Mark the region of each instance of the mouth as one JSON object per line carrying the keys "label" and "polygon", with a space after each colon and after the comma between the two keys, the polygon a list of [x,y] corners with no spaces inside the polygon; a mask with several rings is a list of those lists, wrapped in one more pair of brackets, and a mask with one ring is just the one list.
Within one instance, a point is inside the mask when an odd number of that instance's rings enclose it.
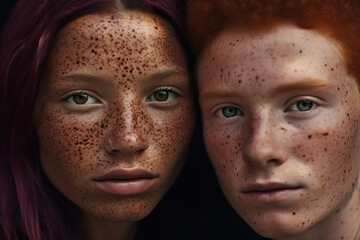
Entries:
{"label": "mouth", "polygon": [[291,196],[301,190],[303,188],[300,186],[295,186],[279,183],[268,183],[264,184],[255,184],[248,187],[243,191],[241,192],[249,198],[254,201],[261,202],[276,202],[285,200],[291,198]]}
{"label": "mouth", "polygon": [[121,168],[122,169],[117,169],[109,172],[103,175],[98,178],[93,179],[98,187],[103,191],[110,194],[125,196],[126,195],[134,195],[142,193],[146,191],[154,185],[158,176],[144,169],[136,168],[129,169]]}

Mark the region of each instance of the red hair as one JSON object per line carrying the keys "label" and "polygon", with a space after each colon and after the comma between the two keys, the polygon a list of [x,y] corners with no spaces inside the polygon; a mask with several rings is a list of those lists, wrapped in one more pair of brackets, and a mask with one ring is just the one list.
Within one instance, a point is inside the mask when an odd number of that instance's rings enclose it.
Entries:
{"label": "red hair", "polygon": [[225,28],[230,27],[236,27],[241,31],[265,31],[282,23],[291,23],[303,29],[314,30],[330,38],[335,40],[339,43],[346,62],[349,74],[354,75],[360,84],[360,68],[359,64],[360,56],[360,1],[356,0],[349,0],[345,1],[337,0],[191,0],[187,2],[187,15],[188,37],[193,49],[196,53],[200,53],[204,46],[208,43]]}

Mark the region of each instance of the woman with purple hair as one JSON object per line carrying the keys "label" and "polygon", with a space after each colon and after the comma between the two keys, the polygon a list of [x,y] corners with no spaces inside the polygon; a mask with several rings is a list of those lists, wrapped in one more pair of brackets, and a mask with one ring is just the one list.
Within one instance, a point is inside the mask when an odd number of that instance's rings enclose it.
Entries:
{"label": "woman with purple hair", "polygon": [[135,239],[138,221],[150,213],[167,191],[182,167],[194,128],[194,111],[185,53],[178,35],[181,31],[181,13],[177,1],[125,0],[20,0],[16,6],[3,32],[0,48],[0,106],[2,110],[0,122],[0,239]]}

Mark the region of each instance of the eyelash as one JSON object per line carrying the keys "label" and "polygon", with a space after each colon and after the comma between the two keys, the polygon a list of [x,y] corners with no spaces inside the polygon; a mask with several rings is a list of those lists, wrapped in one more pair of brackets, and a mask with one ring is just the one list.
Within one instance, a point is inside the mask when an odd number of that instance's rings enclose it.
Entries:
{"label": "eyelash", "polygon": [[[216,110],[215,114],[217,117],[222,118],[228,119],[238,116],[244,116],[244,115],[243,111],[239,108],[234,106],[224,106]],[[227,110],[231,109],[235,109],[236,111],[233,116],[226,117],[224,112],[227,108]],[[231,113],[230,111],[229,113]]]}
{"label": "eyelash", "polygon": [[[306,114],[312,110],[313,110],[319,106],[319,105],[317,102],[312,99],[303,99],[293,102],[287,109],[286,107],[285,112],[296,112],[302,114]],[[221,118],[229,119],[237,116],[244,116],[244,115],[243,111],[239,108],[234,106],[225,106],[216,110],[215,115],[216,116],[220,118]],[[299,105],[297,104],[302,103],[300,102],[306,103],[306,102],[311,104],[310,109],[306,110],[303,110],[299,109]],[[235,109],[236,111],[232,116],[226,117],[224,113],[224,110],[231,108],[229,109]]]}
{"label": "eyelash", "polygon": [[[157,89],[146,98],[146,101],[149,102],[153,102],[166,103],[180,96],[180,94],[174,89],[176,88],[168,87],[161,87]],[[167,92],[168,95],[166,99],[162,101],[158,100],[155,99],[154,94],[162,91]],[[172,95],[174,96],[169,96]],[[172,99],[169,99],[170,98]]]}
{"label": "eyelash", "polygon": [[[73,104],[79,106],[91,104],[100,103],[100,102],[97,98],[93,97],[89,94],[87,93],[83,90],[78,90],[73,93],[65,98],[64,97],[64,101],[69,102],[67,103]],[[82,103],[77,103],[74,101],[74,97],[76,96],[79,96],[82,95],[86,97],[86,102]],[[87,101],[91,100],[91,102],[90,103]]]}
{"label": "eyelash", "polygon": [[[287,108],[286,108],[285,112],[295,112],[306,113],[318,107],[319,105],[319,104],[312,100],[308,99],[302,99],[304,100],[299,100],[293,103]],[[310,109],[306,110],[300,110],[298,104],[301,102],[306,102],[311,103],[311,105]],[[296,108],[298,109],[293,109]]]}

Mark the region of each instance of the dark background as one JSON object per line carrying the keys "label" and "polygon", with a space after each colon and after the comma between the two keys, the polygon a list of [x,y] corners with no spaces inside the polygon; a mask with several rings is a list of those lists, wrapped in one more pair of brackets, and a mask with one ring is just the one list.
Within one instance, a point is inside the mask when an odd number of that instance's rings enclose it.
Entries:
{"label": "dark background", "polygon": [[4,24],[6,20],[9,16],[11,12],[11,10],[15,4],[16,4],[17,0],[1,0],[0,3],[0,31],[2,31]]}
{"label": "dark background", "polygon": [[[140,229],[138,239],[165,239],[169,240],[186,239],[215,240],[240,239],[260,239],[238,216],[225,199],[220,189],[214,172],[203,147],[200,127],[197,128],[191,147],[188,161],[187,161],[183,170],[173,186],[153,212],[140,223]],[[1,32],[7,19],[10,15],[12,9],[18,0],[0,0],[0,30]]]}

